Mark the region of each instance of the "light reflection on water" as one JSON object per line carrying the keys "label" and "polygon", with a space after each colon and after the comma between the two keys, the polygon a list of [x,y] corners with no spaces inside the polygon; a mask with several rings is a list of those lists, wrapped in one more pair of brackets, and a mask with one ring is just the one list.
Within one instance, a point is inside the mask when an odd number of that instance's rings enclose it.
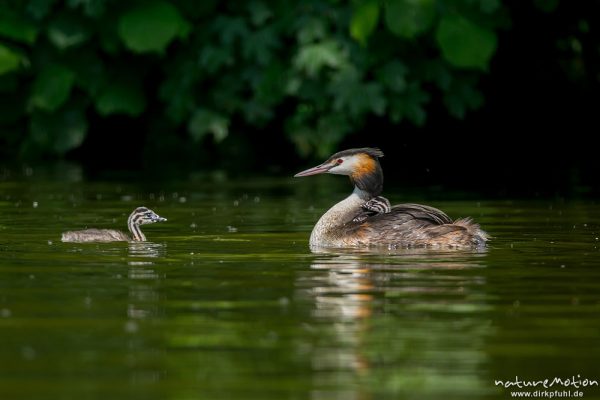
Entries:
{"label": "light reflection on water", "polygon": [[[375,394],[400,393],[408,395],[418,386],[422,395],[445,396],[451,393],[468,396],[489,394],[495,392],[479,373],[488,360],[483,344],[493,330],[484,317],[477,315],[490,309],[485,303],[485,277],[475,273],[485,268],[484,259],[485,252],[432,252],[427,250],[393,251],[372,249],[359,251],[314,249],[318,256],[311,265],[311,269],[321,273],[298,278],[299,295],[312,298],[314,305],[311,315],[317,320],[322,320],[332,327],[333,340],[343,346],[314,350],[313,367],[316,371],[350,371],[360,380],[367,382]],[[451,313],[452,317],[434,318],[435,313]],[[439,362],[453,366],[449,371],[436,365]],[[476,272],[465,275],[456,276],[455,270]],[[454,341],[452,349],[447,346],[448,340]],[[468,299],[479,299],[475,303]]]}

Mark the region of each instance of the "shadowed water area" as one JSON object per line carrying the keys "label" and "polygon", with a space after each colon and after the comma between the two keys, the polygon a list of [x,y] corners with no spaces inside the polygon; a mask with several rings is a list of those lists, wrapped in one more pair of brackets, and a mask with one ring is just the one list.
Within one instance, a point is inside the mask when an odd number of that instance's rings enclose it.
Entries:
{"label": "shadowed water area", "polygon": [[[563,378],[578,377],[600,380],[600,258],[600,206],[590,201],[463,200],[467,197],[428,190],[416,194],[387,186],[383,194],[393,202],[420,202],[440,208],[454,218],[472,216],[494,237],[486,251],[394,250],[339,250],[312,252],[308,246],[309,233],[321,213],[351,192],[346,178],[326,176],[312,179],[237,179],[218,174],[197,175],[161,182],[124,179],[108,182],[83,180],[77,171],[52,175],[29,170],[25,173],[5,172],[0,179],[0,399],[359,399],[510,398],[510,390],[494,386],[494,380]],[[169,221],[142,227],[149,243],[61,243],[61,231],[90,228],[126,229],[126,218],[136,206],[148,206]],[[581,388],[587,399],[600,397],[599,387]]]}

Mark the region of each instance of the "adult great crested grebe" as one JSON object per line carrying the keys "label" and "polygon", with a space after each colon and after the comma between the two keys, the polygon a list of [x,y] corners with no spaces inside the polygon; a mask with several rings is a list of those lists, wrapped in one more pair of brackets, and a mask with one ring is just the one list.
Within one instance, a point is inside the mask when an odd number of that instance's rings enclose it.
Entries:
{"label": "adult great crested grebe", "polygon": [[383,187],[383,174],[378,158],[383,156],[383,152],[376,148],[359,148],[342,151],[333,155],[322,164],[296,174],[295,178],[325,173],[343,175],[348,175],[355,188],[350,196],[333,206],[319,219],[310,236],[310,246],[315,247],[352,247],[363,246],[416,247],[472,248],[484,247],[489,236],[468,218],[454,221],[441,211],[429,206],[414,204],[399,204],[391,207],[389,201],[380,195]]}
{"label": "adult great crested grebe", "polygon": [[128,219],[127,224],[132,236],[118,230],[106,229],[89,229],[77,231],[69,231],[62,233],[62,242],[101,242],[124,241],[146,241],[146,238],[140,229],[140,225],[158,222],[167,221],[167,219],[159,216],[153,211],[145,207],[137,207],[130,215]]}

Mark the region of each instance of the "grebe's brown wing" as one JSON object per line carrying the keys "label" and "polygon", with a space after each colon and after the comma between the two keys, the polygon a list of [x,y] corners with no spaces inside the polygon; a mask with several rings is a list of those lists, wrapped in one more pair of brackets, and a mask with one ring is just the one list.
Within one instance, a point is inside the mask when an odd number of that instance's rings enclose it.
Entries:
{"label": "grebe's brown wing", "polygon": [[467,219],[454,222],[444,212],[432,207],[415,204],[400,204],[393,207],[390,212],[374,215],[360,222],[351,222],[347,224],[345,234],[355,237],[358,244],[386,244],[396,246],[483,246],[487,240],[487,234],[479,229],[478,225]]}
{"label": "grebe's brown wing", "polygon": [[444,212],[432,207],[416,204],[400,204],[394,206],[388,213],[378,213],[360,221],[351,221],[346,226],[347,234],[354,234],[360,237],[368,237],[381,242],[401,240],[414,240],[446,234],[450,232],[464,230],[464,228],[453,224],[453,221]]}
{"label": "grebe's brown wing", "polygon": [[388,225],[405,229],[406,227],[401,225],[409,223],[413,226],[421,228],[426,226],[452,224],[453,220],[443,212],[433,207],[423,205],[406,203],[393,206],[388,212],[378,212],[365,208],[347,224],[347,229],[358,229],[363,223],[367,223],[372,226],[377,225]]}
{"label": "grebe's brown wing", "polygon": [[[402,220],[408,220],[412,219],[430,223],[436,225],[452,224],[453,220],[442,211],[433,207],[416,204],[407,203],[405,204],[399,204],[392,207],[390,214],[392,214],[396,217]],[[391,219],[395,219],[390,216],[388,217]]]}

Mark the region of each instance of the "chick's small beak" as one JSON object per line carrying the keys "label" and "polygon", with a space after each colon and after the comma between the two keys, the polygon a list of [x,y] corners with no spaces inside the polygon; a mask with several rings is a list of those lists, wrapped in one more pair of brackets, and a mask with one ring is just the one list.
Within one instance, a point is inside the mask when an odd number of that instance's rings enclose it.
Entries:
{"label": "chick's small beak", "polygon": [[321,164],[321,165],[314,167],[298,173],[293,176],[296,177],[301,177],[314,175],[328,172],[333,166],[334,165],[328,164]]}
{"label": "chick's small beak", "polygon": [[167,221],[167,219],[159,216],[157,215],[152,218],[153,222],[162,222]]}

